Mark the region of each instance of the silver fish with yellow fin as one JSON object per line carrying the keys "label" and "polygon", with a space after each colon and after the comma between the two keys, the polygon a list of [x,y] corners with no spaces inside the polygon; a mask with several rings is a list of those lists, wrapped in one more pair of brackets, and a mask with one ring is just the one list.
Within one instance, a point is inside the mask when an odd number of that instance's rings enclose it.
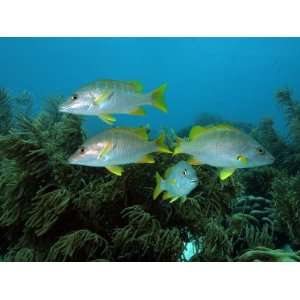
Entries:
{"label": "silver fish with yellow fin", "polygon": [[217,125],[208,127],[194,126],[189,133],[189,138],[179,140],[173,154],[184,153],[191,155],[189,162],[192,164],[205,164],[216,167],[221,169],[218,176],[223,180],[232,175],[236,169],[243,168],[250,168],[272,164],[274,161],[274,157],[255,140],[251,137],[238,129],[228,125]]}
{"label": "silver fish with yellow fin", "polygon": [[187,195],[198,185],[198,180],[196,172],[190,164],[184,161],[180,161],[175,165],[167,169],[164,175],[164,178],[161,177],[157,171],[156,176],[156,186],[153,193],[153,199],[156,199],[164,190],[163,199],[165,200],[169,200],[171,203],[181,198],[185,200]]}
{"label": "silver fish with yellow fin", "polygon": [[149,154],[155,152],[172,153],[164,143],[164,134],[161,134],[157,140],[149,141],[147,128],[113,128],[104,131],[101,133],[87,140],[68,160],[70,164],[98,167],[104,167],[116,175],[121,176],[123,171],[122,165],[134,163],[155,163],[153,157]]}
{"label": "silver fish with yellow fin", "polygon": [[66,102],[60,105],[59,110],[61,112],[82,115],[96,115],[105,122],[111,125],[116,121],[115,114],[145,115],[145,112],[142,106],[147,105],[151,105],[166,113],[167,111],[167,107],[164,99],[164,95],[166,88],[166,83],[149,93],[142,93],[143,87],[141,83],[137,81],[98,80],[83,86],[71,95]]}

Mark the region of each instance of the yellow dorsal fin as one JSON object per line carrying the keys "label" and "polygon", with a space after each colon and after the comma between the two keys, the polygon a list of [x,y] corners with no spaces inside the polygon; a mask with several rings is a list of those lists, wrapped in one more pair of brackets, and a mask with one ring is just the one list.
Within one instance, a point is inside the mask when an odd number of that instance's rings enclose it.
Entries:
{"label": "yellow dorsal fin", "polygon": [[129,112],[130,115],[144,115],[146,114],[145,110],[141,107],[137,107],[139,108],[132,110],[134,111]]}
{"label": "yellow dorsal fin", "polygon": [[127,83],[128,83],[130,87],[132,87],[134,91],[138,92],[142,92],[144,88],[141,82],[139,81],[133,80],[135,81],[127,81]]}
{"label": "yellow dorsal fin", "polygon": [[190,140],[193,140],[197,138],[202,135],[202,134],[211,131],[224,129],[222,130],[231,130],[238,131],[240,130],[236,128],[229,124],[220,124],[218,125],[214,125],[206,127],[200,126],[194,126],[190,131],[189,136]]}
{"label": "yellow dorsal fin", "polygon": [[155,163],[155,162],[154,158],[150,155],[149,154],[144,156],[136,163]]}
{"label": "yellow dorsal fin", "polygon": [[130,81],[120,80],[103,79],[95,82],[96,83],[98,83],[99,82],[108,88],[122,88],[126,87],[133,90],[137,92],[141,92],[143,91],[143,87],[142,83],[136,80],[128,80]]}
{"label": "yellow dorsal fin", "polygon": [[129,132],[130,131],[137,135],[141,138],[146,141],[149,139],[148,134],[148,130],[146,128],[142,127],[138,128],[129,128]]}
{"label": "yellow dorsal fin", "polygon": [[117,127],[112,129],[115,131],[121,131],[129,133],[131,133],[146,141],[149,139],[148,134],[148,129],[143,127],[133,128],[121,127]]}
{"label": "yellow dorsal fin", "polygon": [[189,136],[190,140],[193,140],[197,138],[202,135],[202,134],[208,130],[207,128],[200,126],[193,126],[191,130],[190,131]]}
{"label": "yellow dorsal fin", "polygon": [[209,129],[223,129],[232,130],[239,131],[239,129],[238,129],[233,126],[229,124],[220,124],[218,125],[213,126],[206,128]]}
{"label": "yellow dorsal fin", "polygon": [[122,167],[118,166],[106,166],[105,168],[111,172],[112,173],[118,176],[121,176],[124,170]]}

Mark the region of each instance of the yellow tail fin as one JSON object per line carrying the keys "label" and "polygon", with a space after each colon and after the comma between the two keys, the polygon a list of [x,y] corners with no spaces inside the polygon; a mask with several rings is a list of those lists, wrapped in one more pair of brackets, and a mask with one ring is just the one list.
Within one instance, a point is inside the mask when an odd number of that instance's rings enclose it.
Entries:
{"label": "yellow tail fin", "polygon": [[165,138],[165,134],[163,133],[161,133],[158,138],[155,142],[157,146],[157,150],[158,152],[167,153],[172,153],[172,151],[167,147],[168,146],[164,144]]}
{"label": "yellow tail fin", "polygon": [[154,200],[157,199],[157,198],[163,191],[162,187],[161,189],[161,184],[163,180],[158,172],[157,171],[155,175],[156,179],[156,186],[153,192],[153,198]]}
{"label": "yellow tail fin", "polygon": [[165,102],[164,95],[167,86],[168,85],[164,84],[162,85],[156,89],[151,93],[152,101],[153,106],[164,112],[167,112],[168,110],[167,106]]}

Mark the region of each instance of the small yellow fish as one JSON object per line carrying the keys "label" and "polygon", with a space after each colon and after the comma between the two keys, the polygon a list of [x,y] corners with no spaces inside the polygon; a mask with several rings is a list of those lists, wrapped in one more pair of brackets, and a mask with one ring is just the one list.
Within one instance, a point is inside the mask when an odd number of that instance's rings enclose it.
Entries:
{"label": "small yellow fish", "polygon": [[164,143],[164,136],[162,133],[157,140],[149,142],[147,128],[111,128],[113,129],[108,129],[86,141],[68,160],[70,164],[99,167],[104,167],[116,175],[121,176],[124,169],[119,165],[124,165],[134,163],[155,163],[153,157],[149,154],[155,152],[172,153]]}
{"label": "small yellow fish", "polygon": [[143,87],[141,83],[137,81],[98,80],[83,86],[72,94],[72,96],[68,98],[66,102],[59,106],[59,110],[62,112],[81,115],[96,115],[105,122],[112,125],[116,120],[113,114],[145,115],[145,112],[142,106],[147,105],[151,105],[166,113],[167,111],[167,107],[164,99],[164,95],[166,88],[166,83],[149,93],[142,93]]}
{"label": "small yellow fish", "polygon": [[233,127],[228,125],[218,125],[207,127],[195,126],[190,130],[189,139],[185,139],[179,140],[173,154],[184,153],[191,155],[191,159],[190,162],[196,164],[205,164],[220,168],[219,177],[223,180],[232,175],[237,168],[251,168],[271,164],[274,162],[274,157],[256,141],[252,137]]}

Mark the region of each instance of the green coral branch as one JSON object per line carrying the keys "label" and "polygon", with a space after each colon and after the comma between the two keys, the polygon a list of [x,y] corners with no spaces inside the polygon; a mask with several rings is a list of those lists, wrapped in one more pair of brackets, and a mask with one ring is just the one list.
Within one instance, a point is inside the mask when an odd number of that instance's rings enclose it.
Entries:
{"label": "green coral branch", "polygon": [[271,262],[299,262],[300,258],[299,253],[290,252],[284,251],[286,250],[276,249],[275,250],[265,247],[258,247],[256,248],[248,251],[243,254],[236,259],[237,261],[244,262],[258,261]]}
{"label": "green coral branch", "polygon": [[58,241],[53,244],[50,249],[46,261],[71,261],[90,260],[98,258],[105,255],[109,251],[108,242],[104,238],[97,234],[88,230],[78,230],[78,231],[68,234],[59,238]]}

